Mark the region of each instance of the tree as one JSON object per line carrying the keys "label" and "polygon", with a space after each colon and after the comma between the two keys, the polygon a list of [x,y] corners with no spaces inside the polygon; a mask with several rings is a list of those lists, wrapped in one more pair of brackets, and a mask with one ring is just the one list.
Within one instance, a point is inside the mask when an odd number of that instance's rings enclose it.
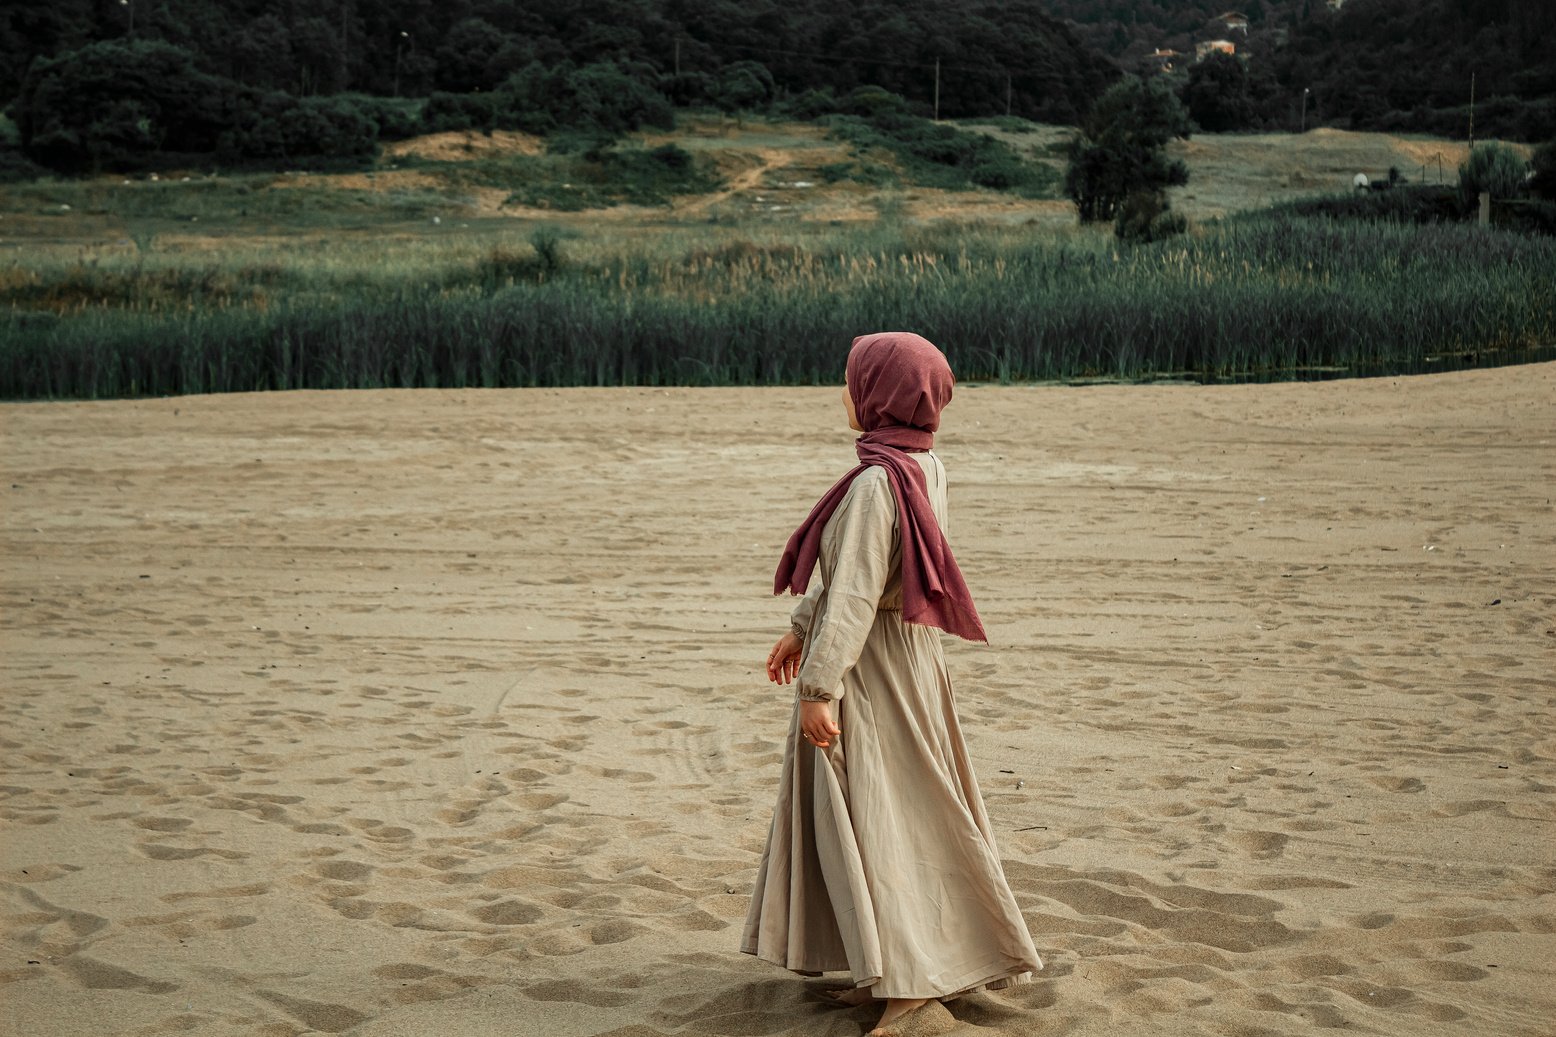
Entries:
{"label": "tree", "polygon": [[673,124],[673,114],[666,100],[629,71],[644,71],[633,65],[626,69],[612,62],[596,63],[575,69],[567,65],[547,67],[535,62],[508,79],[494,96],[497,123],[536,133],[547,133],[563,128],[608,138],[648,125],[667,128]]}
{"label": "tree", "polygon": [[296,23],[291,32],[291,46],[298,73],[297,93],[304,94],[329,93],[344,88],[344,55],[341,48],[340,35],[335,25],[320,17],[311,17]]}
{"label": "tree", "polygon": [[480,18],[467,18],[455,24],[442,44],[436,51],[437,77],[440,88],[454,92],[471,92],[491,89],[502,80],[490,78],[497,71],[512,72],[534,59],[531,47],[525,61],[505,70],[501,66],[518,60],[518,54],[504,55],[504,62],[495,62],[511,39],[490,23]]}
{"label": "tree", "polygon": [[284,23],[274,15],[266,14],[249,23],[230,44],[232,57],[231,73],[239,82],[249,86],[274,89],[285,89],[293,84],[297,72],[292,52],[290,35]]}
{"label": "tree", "polygon": [[775,89],[772,75],[766,67],[754,61],[744,60],[726,66],[720,70],[716,83],[716,102],[721,110],[730,113],[750,110],[765,105],[771,101]]}
{"label": "tree", "polygon": [[[1165,187],[1187,183],[1188,170],[1180,160],[1168,159],[1164,146],[1174,138],[1188,139],[1191,126],[1189,117],[1181,102],[1159,78],[1146,81],[1128,75],[1105,92],[1082,123],[1081,131],[1071,141],[1064,189],[1076,204],[1082,223],[1114,220],[1127,197],[1140,193],[1156,196],[1161,203],[1158,214],[1166,212]],[[1148,207],[1137,203],[1136,212]]]}
{"label": "tree", "polygon": [[1473,204],[1481,192],[1489,192],[1494,199],[1514,198],[1525,191],[1529,165],[1511,146],[1494,142],[1475,146],[1471,151],[1467,161],[1459,166],[1459,189],[1462,200],[1467,204]]}
{"label": "tree", "polygon": [[23,149],[38,163],[62,171],[97,170],[109,165],[139,164],[155,151],[190,153],[211,151],[223,124],[233,84],[197,70],[193,53],[157,40],[117,40],[100,42],[50,59],[39,59],[30,70],[13,109]]}
{"label": "tree", "polygon": [[1251,127],[1255,114],[1246,67],[1241,59],[1233,55],[1215,52],[1191,67],[1182,94],[1182,99],[1191,117],[1201,130],[1216,133],[1243,130]]}

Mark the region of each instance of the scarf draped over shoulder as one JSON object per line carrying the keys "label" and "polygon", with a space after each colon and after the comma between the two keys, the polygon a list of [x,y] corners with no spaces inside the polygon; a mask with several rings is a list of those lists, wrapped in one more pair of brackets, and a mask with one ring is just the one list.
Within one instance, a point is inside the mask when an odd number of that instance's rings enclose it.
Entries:
{"label": "scarf draped over shoulder", "polygon": [[888,331],[855,339],[847,361],[848,390],[864,433],[855,442],[860,463],[825,493],[789,539],[776,572],[774,593],[805,591],[818,558],[822,532],[856,476],[872,465],[884,468],[897,503],[902,562],[903,618],[908,622],[936,627],[969,640],[988,641],[969,590],[930,504],[924,471],[907,452],[932,448],[942,409],[951,400],[954,378],[946,358],[937,347],[917,334]]}

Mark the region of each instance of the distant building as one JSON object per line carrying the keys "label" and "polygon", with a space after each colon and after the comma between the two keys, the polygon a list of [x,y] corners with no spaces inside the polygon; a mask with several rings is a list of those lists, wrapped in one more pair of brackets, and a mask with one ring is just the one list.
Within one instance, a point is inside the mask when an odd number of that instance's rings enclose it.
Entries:
{"label": "distant building", "polygon": [[1339,11],[1344,6],[1345,0],[1326,0],[1326,3],[1329,10],[1334,11]]}
{"label": "distant building", "polygon": [[1170,73],[1174,70],[1176,61],[1185,55],[1173,50],[1158,48],[1149,55],[1147,59],[1151,66],[1161,73]]}
{"label": "distant building", "polygon": [[1214,40],[1197,43],[1195,53],[1196,61],[1202,61],[1212,53],[1221,53],[1235,56],[1236,50],[1235,44],[1226,40]]}
{"label": "distant building", "polygon": [[1218,16],[1216,20],[1222,23],[1229,32],[1237,31],[1247,35],[1249,23],[1248,19],[1245,15],[1235,12],[1227,12]]}

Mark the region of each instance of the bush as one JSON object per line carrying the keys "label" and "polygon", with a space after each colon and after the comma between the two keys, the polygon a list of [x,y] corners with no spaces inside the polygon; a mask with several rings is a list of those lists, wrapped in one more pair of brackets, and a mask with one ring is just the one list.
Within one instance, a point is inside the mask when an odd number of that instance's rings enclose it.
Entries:
{"label": "bush", "polygon": [[1120,240],[1140,244],[1158,241],[1184,232],[1187,228],[1187,220],[1180,214],[1172,212],[1163,192],[1150,190],[1133,191],[1119,207],[1115,225],[1115,234]]}
{"label": "bush", "polygon": [[476,130],[491,131],[495,120],[494,96],[490,95],[475,95],[434,92],[423,107],[420,117],[422,131],[428,133]]}
{"label": "bush", "polygon": [[494,96],[494,116],[496,125],[544,135],[562,128],[598,131],[613,136],[648,126],[671,128],[674,116],[665,97],[611,61],[575,68],[566,64],[548,67],[536,62],[507,79]]}
{"label": "bush", "polygon": [[46,170],[29,160],[24,153],[15,148],[0,146],[0,183],[16,183],[35,179],[46,174]]}
{"label": "bush", "polygon": [[1242,60],[1232,55],[1217,52],[1210,54],[1190,68],[1182,94],[1182,100],[1195,123],[1203,130],[1209,132],[1226,132],[1248,129],[1255,120],[1255,107],[1249,88],[1247,71]]}
{"label": "bush", "polygon": [[840,106],[843,110],[864,111],[870,115],[838,114],[825,119],[834,135],[849,141],[861,149],[882,149],[893,153],[912,183],[955,190],[975,185],[1018,192],[1028,197],[1049,197],[1056,178],[1047,166],[1026,162],[1009,145],[985,133],[971,132],[912,114],[905,100],[876,88],[862,88],[851,93]]}
{"label": "bush", "polygon": [[819,89],[809,89],[797,96],[780,102],[775,106],[777,113],[785,117],[807,121],[813,121],[827,115],[836,114],[840,108],[838,100],[830,86]]}
{"label": "bush", "polygon": [[741,60],[721,68],[717,78],[715,100],[721,110],[728,112],[748,110],[764,107],[771,101],[776,89],[772,74],[763,64],[749,60]]}
{"label": "bush", "polygon": [[1530,192],[1537,197],[1547,200],[1556,201],[1556,139],[1543,144],[1535,150],[1531,159],[1532,176],[1528,184]]}
{"label": "bush", "polygon": [[206,153],[212,151],[229,118],[235,84],[197,70],[192,52],[157,40],[111,40],[34,62],[13,109],[23,149],[32,160],[57,171],[82,172],[112,167],[139,167],[155,160],[159,153]]}
{"label": "bush", "polygon": [[228,160],[268,160],[307,164],[319,160],[361,161],[372,157],[376,149],[376,125],[348,99],[339,97],[309,97],[300,99],[277,91],[263,94],[246,94],[235,118],[233,128],[223,135],[219,151]]}
{"label": "bush", "polygon": [[1344,194],[1300,200],[1278,207],[1278,211],[1304,216],[1322,216],[1339,219],[1418,225],[1444,224],[1462,221],[1470,214],[1454,188],[1422,185],[1396,188],[1388,191],[1349,192]]}
{"label": "bush", "polygon": [[1480,193],[1489,192],[1493,199],[1506,199],[1518,197],[1524,193],[1529,165],[1516,151],[1507,145],[1493,142],[1474,146],[1467,161],[1459,167],[1459,192],[1466,205],[1476,204]]}
{"label": "bush", "polygon": [[384,141],[405,139],[419,135],[422,131],[422,124],[418,110],[420,106],[418,102],[363,94],[336,95],[336,100],[350,104],[365,118],[374,125],[376,140]]}
{"label": "bush", "polygon": [[1146,82],[1130,75],[1107,90],[1098,101],[1071,142],[1064,188],[1076,205],[1082,223],[1113,220],[1126,199],[1140,191],[1163,192],[1166,187],[1187,183],[1188,171],[1182,161],[1168,159],[1163,148],[1172,137],[1188,138],[1191,124],[1186,109],[1159,78]]}

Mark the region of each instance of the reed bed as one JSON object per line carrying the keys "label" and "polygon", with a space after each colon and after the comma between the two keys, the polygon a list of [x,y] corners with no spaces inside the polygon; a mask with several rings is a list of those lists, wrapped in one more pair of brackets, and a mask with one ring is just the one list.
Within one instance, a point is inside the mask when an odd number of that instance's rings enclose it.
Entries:
{"label": "reed bed", "polygon": [[72,260],[63,256],[0,273],[0,394],[8,398],[100,397],[309,388],[821,383],[839,381],[847,340],[864,331],[898,328],[920,331],[943,346],[963,379],[1008,381],[1107,378],[1274,379],[1416,371],[1530,359],[1556,339],[1556,241],[1458,226],[1425,227],[1343,224],[1323,219],[1266,216],[1239,220],[1163,244],[1130,249],[1087,235],[1036,238],[1020,230],[892,227],[744,235],[714,230],[678,231],[621,245],[564,237],[548,259],[520,239],[416,248],[355,259],[338,251],[303,255],[274,249],[230,255],[116,253]]}

